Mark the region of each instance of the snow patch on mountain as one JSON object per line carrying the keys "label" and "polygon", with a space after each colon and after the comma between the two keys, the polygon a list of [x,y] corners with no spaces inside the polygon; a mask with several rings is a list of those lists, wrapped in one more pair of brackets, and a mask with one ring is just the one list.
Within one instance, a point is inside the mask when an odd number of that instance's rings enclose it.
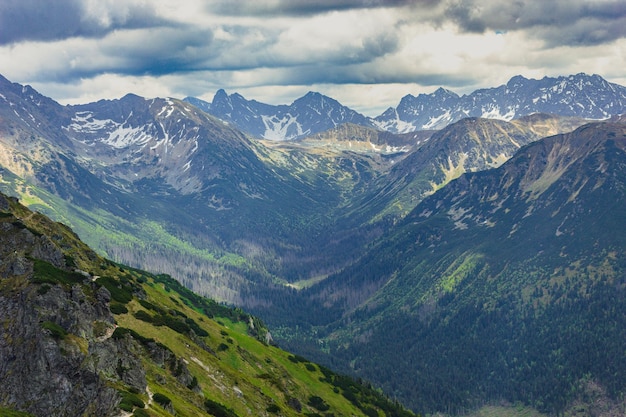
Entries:
{"label": "snow patch on mountain", "polygon": [[[438,116],[432,116],[428,122],[421,126],[421,129],[420,129],[412,124],[410,124],[413,128],[413,130],[425,130],[434,129],[443,123],[449,124],[452,119],[450,110],[447,110],[442,114]],[[401,133],[406,133],[411,132],[407,130]]]}
{"label": "snow patch on mountain", "polygon": [[375,127],[381,130],[399,133],[408,133],[412,132],[416,130],[416,126],[412,122],[407,122],[401,119],[396,109],[390,108],[383,114],[388,114],[393,115],[392,117],[377,119],[371,119]]}
{"label": "snow patch on mountain", "polygon": [[280,119],[276,116],[269,116],[263,115],[261,117],[265,127],[265,131],[262,138],[276,141],[289,140],[301,136],[306,133],[303,130],[302,126],[297,119],[290,114],[286,114]]}
{"label": "snow patch on mountain", "polygon": [[557,115],[601,120],[626,111],[626,87],[608,82],[598,75],[577,74],[564,77],[552,78],[548,77],[538,80],[515,76],[505,85],[493,88],[477,90],[468,95],[460,96],[446,90],[438,90],[431,94],[409,95],[403,97],[398,107],[389,109],[374,119],[377,126],[391,132],[406,133],[409,126],[414,130],[440,129],[465,117],[479,117],[495,119],[508,120],[536,113],[549,113]]}
{"label": "snow patch on mountain", "polygon": [[229,95],[222,89],[215,94],[212,104],[189,96],[186,101],[253,136],[273,140],[292,140],[324,131],[345,123],[349,123],[375,128],[394,133],[407,133],[419,130],[436,130],[467,117],[477,117],[508,120],[536,113],[548,113],[563,116],[593,119],[605,119],[613,115],[626,113],[626,87],[610,83],[597,75],[580,74],[556,78],[528,79],[522,76],[512,77],[507,84],[498,87],[481,89],[467,95],[460,96],[449,90],[439,88],[431,94],[405,95],[397,107],[388,109],[382,114],[374,118],[364,116],[319,93],[311,92],[296,100],[290,105],[270,105],[247,99],[237,93]]}
{"label": "snow patch on mountain", "polygon": [[509,107],[507,111],[503,112],[499,106],[490,106],[492,107],[483,108],[481,117],[483,118],[496,119],[508,121],[512,120],[516,115],[516,109],[513,107]]}
{"label": "snow patch on mountain", "polygon": [[[141,145],[149,142],[153,137],[145,132],[150,125],[135,127],[130,126],[127,122],[120,123],[110,119],[99,119],[95,118],[93,112],[87,111],[76,112],[72,120],[72,124],[63,128],[70,133],[83,134],[99,134],[99,141],[108,145],[114,148],[120,149],[137,144]],[[132,117],[132,112],[128,117]]]}
{"label": "snow patch on mountain", "polygon": [[144,144],[151,140],[151,136],[145,133],[141,127],[135,128],[119,125],[114,131],[110,132],[108,137],[103,139],[103,142],[115,148],[125,148],[131,145]]}
{"label": "snow patch on mountain", "polygon": [[[167,99],[165,101],[166,105],[163,106],[161,110],[157,115],[157,117],[169,118],[173,113],[176,109],[173,102],[171,100]],[[165,115],[162,114],[165,113]]]}

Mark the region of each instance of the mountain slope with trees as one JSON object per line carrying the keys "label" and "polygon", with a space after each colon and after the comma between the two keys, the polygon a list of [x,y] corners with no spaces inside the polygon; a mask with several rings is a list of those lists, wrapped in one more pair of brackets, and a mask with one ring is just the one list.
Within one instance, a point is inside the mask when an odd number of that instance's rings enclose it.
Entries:
{"label": "mountain slope with trees", "polygon": [[604,389],[608,400],[619,404],[626,389],[626,381],[618,368],[624,360],[623,341],[626,337],[626,284],[624,223],[626,219],[626,124],[599,123],[586,125],[569,134],[550,137],[523,147],[513,158],[497,169],[465,174],[423,201],[395,228],[383,236],[359,262],[309,290],[309,296],[324,303],[337,321],[317,328],[318,336],[327,342],[332,356],[343,360],[355,374],[371,379],[419,411],[459,411],[493,401],[521,402],[557,415],[585,396],[586,390],[595,383]]}

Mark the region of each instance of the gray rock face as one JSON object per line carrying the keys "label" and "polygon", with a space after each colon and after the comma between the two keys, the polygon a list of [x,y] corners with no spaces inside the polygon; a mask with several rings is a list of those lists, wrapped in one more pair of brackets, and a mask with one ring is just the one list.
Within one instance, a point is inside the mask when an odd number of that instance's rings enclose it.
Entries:
{"label": "gray rock face", "polygon": [[9,202],[7,198],[4,195],[0,195],[0,210],[5,211],[9,209]]}
{"label": "gray rock face", "polygon": [[36,235],[17,221],[0,222],[0,387],[0,404],[41,416],[78,416],[83,415],[106,416],[118,415],[119,393],[111,387],[111,381],[119,381],[142,392],[146,386],[145,374],[135,350],[135,342],[130,339],[114,339],[109,337],[114,327],[114,320],[108,306],[109,295],[107,290],[86,278],[84,282],[71,285],[34,283],[34,256],[60,268],[63,263],[62,253],[47,237]]}

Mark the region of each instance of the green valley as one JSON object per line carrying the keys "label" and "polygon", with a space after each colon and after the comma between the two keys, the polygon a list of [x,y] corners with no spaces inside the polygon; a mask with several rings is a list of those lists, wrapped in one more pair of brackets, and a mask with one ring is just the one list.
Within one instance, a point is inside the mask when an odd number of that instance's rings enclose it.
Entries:
{"label": "green valley", "polygon": [[[12,358],[0,374],[4,388],[0,400],[5,407],[38,415],[118,415],[119,409],[133,416],[262,415],[364,415],[410,416],[414,415],[371,388],[271,345],[269,331],[260,320],[240,310],[227,307],[197,295],[166,275],[156,275],[119,265],[98,256],[87,247],[66,227],[28,210],[15,201],[0,196],[3,262],[0,296],[4,305],[1,356]],[[48,378],[78,378],[83,382],[68,392],[61,387],[40,386]],[[48,363],[59,362],[59,367],[48,376],[45,363],[28,364],[27,359],[45,354],[39,348],[46,345]],[[25,349],[19,340],[29,334],[32,340]],[[46,402],[27,401],[42,394],[45,389]],[[66,401],[72,402],[65,409],[59,408]],[[94,393],[93,383],[101,387]],[[60,305],[61,314],[53,308]]]}

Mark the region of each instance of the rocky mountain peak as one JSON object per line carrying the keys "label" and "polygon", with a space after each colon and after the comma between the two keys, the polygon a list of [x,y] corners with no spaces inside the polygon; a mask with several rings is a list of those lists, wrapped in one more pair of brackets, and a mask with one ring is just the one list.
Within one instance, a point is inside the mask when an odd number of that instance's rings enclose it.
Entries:
{"label": "rocky mountain peak", "polygon": [[438,89],[433,92],[433,96],[438,97],[447,98],[445,97],[456,98],[460,97],[457,94],[450,90],[446,89],[442,87],[439,87]]}
{"label": "rocky mountain peak", "polygon": [[232,99],[223,89],[219,89],[215,94],[210,106],[209,110],[214,112],[218,112],[227,116],[230,115],[233,110],[233,106]]}
{"label": "rocky mountain peak", "polygon": [[302,100],[310,100],[314,99],[318,100],[322,99],[323,95],[321,93],[313,91],[308,91],[304,96],[299,99],[298,99],[295,101]]}
{"label": "rocky mountain peak", "polygon": [[513,77],[508,81],[506,85],[508,90],[511,91],[515,91],[522,87],[524,87],[528,81],[528,79],[520,75],[518,75]]}
{"label": "rocky mountain peak", "polygon": [[224,89],[218,89],[215,94],[213,100],[213,102],[217,102],[227,100],[229,96],[228,95]]}

